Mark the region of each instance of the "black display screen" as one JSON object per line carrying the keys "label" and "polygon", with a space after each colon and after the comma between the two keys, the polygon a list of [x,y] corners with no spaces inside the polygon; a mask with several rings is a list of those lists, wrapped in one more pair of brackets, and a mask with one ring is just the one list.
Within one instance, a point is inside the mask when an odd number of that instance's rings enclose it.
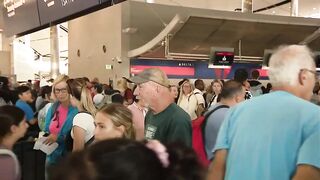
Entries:
{"label": "black display screen", "polygon": [[40,21],[41,25],[45,25],[54,22],[58,21],[72,15],[74,15],[78,13],[94,7],[99,5],[101,1],[97,0],[38,0],[38,5],[40,17]]}
{"label": "black display screen", "polygon": [[5,35],[10,36],[17,34],[18,34],[40,27],[39,15],[38,13],[37,4],[37,0],[4,0],[4,1],[1,5],[1,10],[3,14],[4,25],[4,29]]}
{"label": "black display screen", "polygon": [[231,66],[234,60],[234,53],[232,52],[226,52],[220,51],[216,51],[213,58],[214,58],[213,61],[213,65],[214,65]]}

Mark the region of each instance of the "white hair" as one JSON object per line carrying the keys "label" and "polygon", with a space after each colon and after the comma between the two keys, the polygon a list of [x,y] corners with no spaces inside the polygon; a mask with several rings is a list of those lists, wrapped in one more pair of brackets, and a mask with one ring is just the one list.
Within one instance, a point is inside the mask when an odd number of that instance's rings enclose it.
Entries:
{"label": "white hair", "polygon": [[308,69],[313,70],[311,69],[315,67],[315,63],[313,59],[313,55],[311,51],[307,46],[299,45],[291,45],[287,46],[282,46],[277,49],[271,57],[269,63],[269,68],[268,73],[271,83],[275,86],[295,86],[298,82],[298,76],[301,69]]}

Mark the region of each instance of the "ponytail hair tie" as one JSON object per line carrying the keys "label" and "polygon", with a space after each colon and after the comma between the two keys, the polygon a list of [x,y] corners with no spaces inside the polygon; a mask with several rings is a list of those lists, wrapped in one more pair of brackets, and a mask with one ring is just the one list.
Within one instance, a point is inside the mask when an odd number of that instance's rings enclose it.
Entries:
{"label": "ponytail hair tie", "polygon": [[167,168],[168,167],[170,163],[169,162],[169,155],[166,150],[166,147],[157,140],[151,140],[147,142],[146,147],[155,152],[163,167]]}

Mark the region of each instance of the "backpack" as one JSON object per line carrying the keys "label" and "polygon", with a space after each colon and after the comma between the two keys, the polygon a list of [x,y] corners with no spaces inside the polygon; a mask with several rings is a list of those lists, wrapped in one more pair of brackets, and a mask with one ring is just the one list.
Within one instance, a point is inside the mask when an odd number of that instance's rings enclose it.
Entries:
{"label": "backpack", "polygon": [[192,121],[192,146],[198,157],[198,158],[202,164],[207,168],[210,162],[207,158],[205,147],[205,129],[208,117],[213,113],[219,109],[224,108],[229,108],[229,106],[225,105],[220,105],[215,108],[207,113],[208,114],[203,115]]}
{"label": "backpack", "polygon": [[12,151],[5,149],[0,149],[0,155],[7,155],[11,157],[13,159],[15,168],[15,173],[16,179],[19,177],[20,173],[20,165],[18,160],[16,156]]}

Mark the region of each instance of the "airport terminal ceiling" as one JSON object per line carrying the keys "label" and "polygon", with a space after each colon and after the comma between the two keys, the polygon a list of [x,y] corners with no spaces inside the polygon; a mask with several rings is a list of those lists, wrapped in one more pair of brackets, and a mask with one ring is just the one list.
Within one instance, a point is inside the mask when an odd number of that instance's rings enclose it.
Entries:
{"label": "airport terminal ceiling", "polygon": [[[172,39],[170,49],[174,52],[194,53],[207,54],[211,45],[217,42],[219,38],[226,35],[228,28],[233,28],[234,24],[230,21],[223,21],[210,18],[201,18],[194,16],[189,18],[183,27]],[[281,41],[281,36],[285,37],[290,36],[291,40],[287,41],[295,43],[301,39],[303,35],[299,33],[291,31],[291,26],[283,27],[274,25],[276,30],[268,35],[260,35],[262,32],[267,30],[258,23],[252,23],[247,26],[246,30],[251,31],[249,30],[255,27],[263,31],[250,36],[248,35],[244,35],[242,31],[235,34],[233,33],[234,38],[221,41],[217,45],[235,46],[237,53],[238,44],[235,40],[241,37],[243,45],[242,54],[255,55],[261,55],[261,49],[265,48],[262,46],[268,42],[274,42],[269,45],[266,48],[272,47],[277,41]],[[145,4],[145,10],[138,12],[145,17],[143,21],[135,22],[135,16],[130,17],[131,24],[138,29],[138,33],[129,35],[131,36],[130,45],[131,49],[138,47],[152,38],[164,28],[163,22],[168,23],[174,15],[174,10],[170,12],[168,10],[164,12],[148,7],[149,5]],[[153,0],[154,3],[169,4],[177,6],[182,6],[215,9],[230,11],[232,11],[237,8],[241,7],[241,0],[229,0],[219,1],[201,0],[194,4],[189,1],[179,0]],[[320,2],[317,0],[299,0],[299,16],[314,16],[320,12]],[[273,15],[290,15],[290,3],[285,5],[262,12],[261,13]],[[45,51],[42,45],[36,45],[44,43],[36,43],[37,40],[45,39],[42,32],[39,38],[35,32],[31,37],[31,41],[35,50],[39,49],[45,54],[49,54],[49,48]],[[253,9],[258,9],[280,2],[280,0],[267,0],[261,1],[253,0]],[[155,51],[148,55],[162,56],[163,48],[158,46],[159,51]],[[307,34],[313,31],[315,27],[311,27],[302,29]],[[319,39],[318,39],[310,44],[311,46],[320,47]],[[3,14],[1,11],[0,16],[0,29],[3,29]],[[255,44],[250,43],[252,39],[261,39],[260,44],[254,43]],[[192,41],[192,44],[181,42],[181,40]],[[214,23],[223,24],[221,27],[214,26]],[[256,51],[251,47],[259,47],[260,50]],[[240,22],[235,24],[242,26]],[[46,38],[49,39],[49,32],[48,34]],[[4,0],[0,0],[1,5]],[[159,15],[162,15],[161,19],[159,19]],[[144,0],[137,0],[147,2]]]}
{"label": "airport terminal ceiling", "polygon": [[[239,47],[239,40],[241,40],[242,51],[242,55],[249,56],[254,56],[258,57],[263,55],[265,49],[272,49],[282,44],[297,44],[301,42],[309,35],[316,31],[320,27],[316,26],[305,26],[282,24],[243,21],[196,17],[190,17],[183,27],[175,35],[170,42],[170,48],[171,52],[197,54],[209,54],[211,46],[220,47],[230,47],[235,48],[236,55],[238,55]],[[311,48],[315,50],[319,50],[320,44],[320,37],[314,41]]]}
{"label": "airport terminal ceiling", "polygon": [[[312,18],[295,18],[282,16],[262,15],[247,15],[229,12],[215,11],[205,9],[174,7],[164,7],[160,5],[147,5],[132,3],[130,7],[130,16],[129,27],[136,28],[137,32],[130,34],[130,49],[138,48],[152,39],[164,29],[164,24],[168,24],[173,17],[177,14],[187,17],[180,23],[183,23],[182,27],[171,36],[169,42],[169,51],[173,53],[198,54],[205,55],[209,55],[211,46],[226,47],[234,47],[237,56],[239,53],[239,40],[241,40],[241,56],[249,56],[262,57],[265,49],[272,49],[281,44],[295,44],[302,43],[304,39],[317,30],[320,26],[319,20]],[[142,57],[157,58],[163,58],[165,55],[165,50],[163,43],[155,47],[151,50],[141,55]],[[313,50],[319,51],[320,39],[318,38],[309,43]],[[320,2],[317,3],[320,7]]]}

